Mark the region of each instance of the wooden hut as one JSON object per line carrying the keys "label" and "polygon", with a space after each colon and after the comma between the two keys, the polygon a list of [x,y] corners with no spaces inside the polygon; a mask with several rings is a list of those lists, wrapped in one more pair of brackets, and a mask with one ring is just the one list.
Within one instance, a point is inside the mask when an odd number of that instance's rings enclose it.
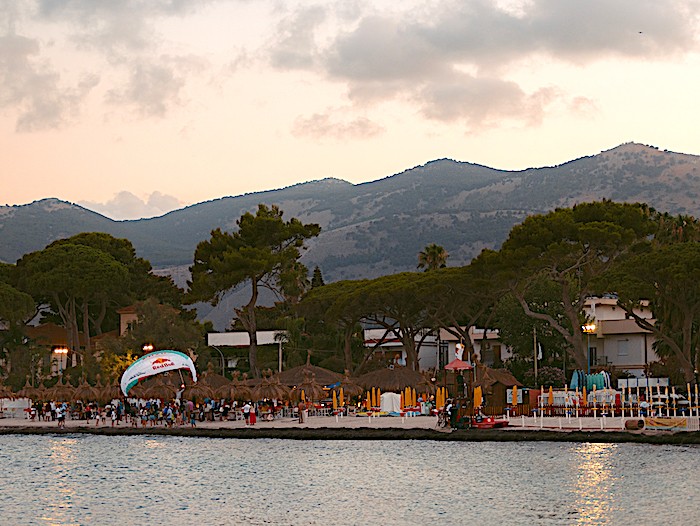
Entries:
{"label": "wooden hut", "polygon": [[488,415],[504,415],[507,404],[507,391],[512,390],[513,386],[522,387],[522,384],[506,369],[493,369],[482,365],[478,365],[477,370],[475,386],[481,386],[483,395],[485,399],[484,409],[484,413]]}

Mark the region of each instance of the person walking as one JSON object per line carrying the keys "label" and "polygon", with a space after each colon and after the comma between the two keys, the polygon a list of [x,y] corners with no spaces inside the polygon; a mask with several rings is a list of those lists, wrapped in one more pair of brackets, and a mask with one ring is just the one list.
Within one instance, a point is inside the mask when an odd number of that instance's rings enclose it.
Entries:
{"label": "person walking", "polygon": [[250,422],[251,403],[249,401],[242,407],[243,414],[245,421],[245,426],[249,426]]}

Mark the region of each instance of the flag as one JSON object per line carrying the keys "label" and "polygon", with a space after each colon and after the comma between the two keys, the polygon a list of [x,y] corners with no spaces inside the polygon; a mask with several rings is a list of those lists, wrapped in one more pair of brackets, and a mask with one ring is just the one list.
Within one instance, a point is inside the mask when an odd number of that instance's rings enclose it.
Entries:
{"label": "flag", "polygon": [[538,360],[542,360],[543,356],[542,351],[542,347],[540,343],[538,341],[538,354],[537,358]]}

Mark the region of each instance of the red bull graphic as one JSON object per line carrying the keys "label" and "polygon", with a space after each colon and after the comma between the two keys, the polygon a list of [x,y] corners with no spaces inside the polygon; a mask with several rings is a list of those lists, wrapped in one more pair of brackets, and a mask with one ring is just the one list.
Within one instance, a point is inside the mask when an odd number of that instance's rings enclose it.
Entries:
{"label": "red bull graphic", "polygon": [[172,366],[175,366],[174,362],[168,358],[161,357],[153,360],[151,364],[152,365],[152,369],[155,370],[161,369]]}

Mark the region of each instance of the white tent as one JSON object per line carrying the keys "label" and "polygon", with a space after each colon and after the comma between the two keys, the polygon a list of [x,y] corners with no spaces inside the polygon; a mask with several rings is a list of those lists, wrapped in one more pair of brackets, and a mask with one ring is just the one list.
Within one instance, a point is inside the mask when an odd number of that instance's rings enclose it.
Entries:
{"label": "white tent", "polygon": [[401,395],[396,393],[387,392],[381,394],[380,411],[390,413],[399,413],[401,410]]}

